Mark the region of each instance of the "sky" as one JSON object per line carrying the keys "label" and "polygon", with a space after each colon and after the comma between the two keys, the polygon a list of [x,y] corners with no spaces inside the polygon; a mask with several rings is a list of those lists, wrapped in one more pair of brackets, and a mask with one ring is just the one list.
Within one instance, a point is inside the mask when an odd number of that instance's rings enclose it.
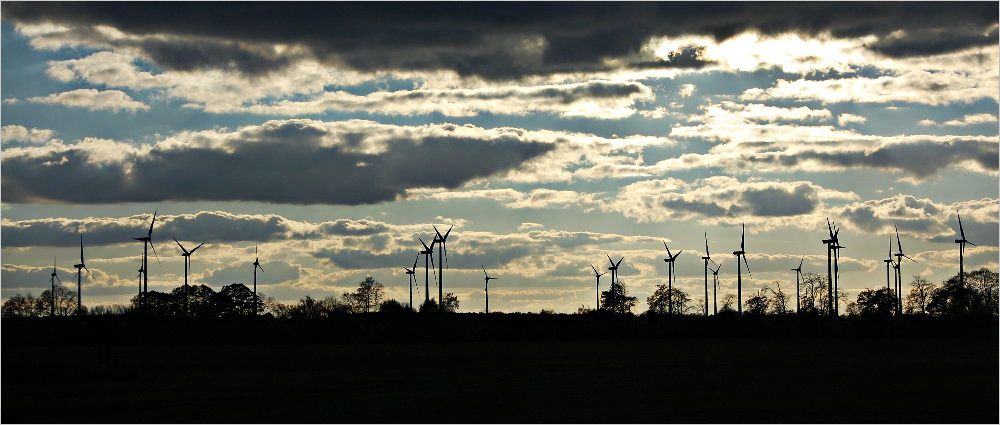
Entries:
{"label": "sky", "polygon": [[[54,258],[63,283],[73,280],[80,232],[86,245],[85,305],[126,303],[137,291],[142,244],[136,241],[157,210],[149,290],[168,291],[184,281],[183,263],[174,236],[188,247],[206,243],[192,258],[190,281],[217,289],[235,282],[251,283],[255,246],[264,271],[258,277],[258,291],[284,302],[342,294],[370,275],[384,284],[389,298],[408,300],[407,274],[423,241],[451,226],[443,288],[458,295],[462,312],[484,309],[483,270],[501,279],[490,282],[491,311],[571,311],[596,304],[592,265],[606,272],[609,256],[624,259],[618,275],[644,311],[646,297],[667,280],[664,243],[680,254],[675,285],[703,303],[705,233],[712,258],[721,264],[719,298],[736,292],[736,251],[745,222],[747,261],[753,275],[743,274],[743,298],[766,286],[794,292],[794,267],[804,258],[803,272],[825,273],[827,218],[841,227],[841,286],[852,299],[861,289],[885,286],[884,260],[897,227],[904,252],[915,261],[902,264],[905,284],[916,274],[937,282],[958,273],[957,213],[969,238],[965,269],[998,268],[998,105],[1000,57],[996,3],[642,3],[422,4],[42,3],[3,2],[0,23],[2,154],[0,173],[2,297],[46,290]],[[424,298],[422,258],[413,298]]]}

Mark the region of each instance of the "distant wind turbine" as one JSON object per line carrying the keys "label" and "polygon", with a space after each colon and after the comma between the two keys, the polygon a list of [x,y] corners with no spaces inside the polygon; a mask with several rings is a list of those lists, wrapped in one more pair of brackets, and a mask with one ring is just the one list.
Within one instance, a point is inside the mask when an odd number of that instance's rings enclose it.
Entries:
{"label": "distant wind turbine", "polygon": [[258,304],[259,300],[257,293],[257,270],[264,271],[260,265],[258,253],[258,248],[255,244],[255,261],[252,263],[253,267],[253,277],[254,309],[254,316],[256,316],[259,308]]}
{"label": "distant wind turbine", "polygon": [[960,234],[961,239],[956,239],[955,243],[959,244],[960,250],[960,271],[959,276],[960,284],[964,289],[964,253],[966,244],[975,246],[977,245],[967,240],[964,232],[964,228],[961,219],[960,214],[958,214],[958,218]]}
{"label": "distant wind turbine", "polygon": [[900,238],[898,232],[898,227],[894,226],[897,242],[897,247],[898,251],[895,255],[897,258],[896,262],[897,278],[896,289],[897,287],[897,314],[902,315],[902,292],[903,276],[901,270],[902,258],[905,258],[915,263],[915,260],[904,254]]}
{"label": "distant wind turbine", "polygon": [[668,258],[663,259],[668,265],[668,314],[673,314],[673,308],[672,297],[673,293],[672,289],[672,285],[674,278],[674,271],[675,261],[678,256],[684,251],[682,250],[676,254],[672,254],[667,245],[666,242],[663,242],[665,248],[668,254]]}
{"label": "distant wind turbine", "polygon": [[450,227],[443,236],[434,225],[433,225],[436,235],[433,243],[439,243],[438,256],[439,263],[438,266],[438,275],[439,297],[438,299],[439,303],[438,307],[440,311],[444,309],[443,301],[443,270],[447,261],[447,251],[446,244],[448,236],[452,230],[453,226]]}
{"label": "distant wind turbine", "polygon": [[[737,279],[738,287],[738,314],[742,315],[742,303],[741,286],[742,278],[741,280],[742,265],[746,265],[750,278],[752,279],[752,274],[748,263],[745,256],[745,224],[742,224],[740,249],[738,251],[734,251],[733,254],[736,258],[738,271]],[[740,261],[742,257],[742,264]]]}
{"label": "distant wind turbine", "polygon": [[486,294],[485,303],[485,310],[488,315],[489,312],[489,298],[488,289],[489,281],[499,279],[498,277],[493,277],[489,276],[486,270],[484,264],[482,267],[484,272],[485,280],[485,296]]}
{"label": "distant wind turbine", "polygon": [[204,243],[200,244],[190,251],[187,251],[185,247],[174,237],[173,240],[175,241],[182,251],[182,255],[184,262],[184,313],[186,317],[189,312],[189,295],[188,276],[190,265],[190,256],[201,247]]}
{"label": "distant wind turbine", "polygon": [[704,261],[704,279],[705,287],[704,285],[705,295],[705,308],[704,310],[706,318],[708,315],[708,268],[709,270],[708,264],[711,260],[707,236],[707,231],[705,234],[705,256],[701,257]]}
{"label": "distant wind turbine", "polygon": [[52,273],[50,275],[50,281],[51,285],[50,294],[50,316],[55,317],[55,305],[56,301],[55,292],[55,283],[58,281],[61,287],[62,283],[57,274],[56,264],[56,260],[54,257]]}
{"label": "distant wind turbine", "polygon": [[608,254],[608,258],[611,265],[608,269],[612,275],[612,286],[617,282],[617,272],[620,265],[624,258],[623,256],[617,263],[613,261]]}
{"label": "distant wind turbine", "polygon": [[143,280],[140,301],[140,306],[144,306],[146,294],[148,293],[148,251],[151,247],[158,262],[159,260],[152,242],[152,232],[156,219],[157,211],[155,210],[146,235],[138,238],[132,238],[133,240],[142,241],[144,245],[141,268],[143,275]]}
{"label": "distant wind turbine", "polygon": [[599,273],[597,269],[592,264],[591,266],[597,279],[596,286],[596,310],[600,310],[600,293],[599,289],[600,285],[600,277],[608,272]]}
{"label": "distant wind turbine", "polygon": [[409,301],[408,307],[412,309],[413,307],[413,288],[415,284],[416,279],[415,274],[416,265],[419,258],[419,253],[415,258],[412,268],[404,268],[408,279]]}
{"label": "distant wind turbine", "polygon": [[802,269],[802,265],[804,261],[804,258],[800,259],[800,263],[797,268],[789,269],[792,271],[796,272],[796,313],[798,314],[800,311],[800,278]]}
{"label": "distant wind turbine", "polygon": [[833,230],[833,226],[827,217],[828,231],[828,239],[822,240],[822,243],[826,244],[827,250],[828,286],[827,311],[829,315],[833,316],[833,300],[834,296],[833,289],[834,286],[833,281],[833,247],[836,243],[835,234]]}
{"label": "distant wind turbine", "polygon": [[718,263],[716,268],[712,269],[713,277],[713,315],[718,315],[717,300],[717,295],[719,283],[718,278],[718,273],[722,266],[722,262]]}
{"label": "distant wind turbine", "polygon": [[83,236],[81,233],[80,238],[80,263],[73,266],[77,269],[77,316],[82,316],[82,271],[86,270],[93,280],[93,276],[89,269],[86,267],[84,259]]}
{"label": "distant wind turbine", "polygon": [[840,245],[839,240],[839,227],[835,227],[833,238],[833,245],[832,247],[834,255],[833,263],[834,271],[834,307],[835,315],[839,315],[839,251],[842,249],[847,247]]}
{"label": "distant wind turbine", "polygon": [[417,238],[420,242],[424,249],[419,252],[422,255],[424,255],[425,261],[425,303],[429,302],[429,272],[431,268],[431,264],[432,258],[434,252],[434,248],[435,240],[429,247],[421,238]]}
{"label": "distant wind turbine", "polygon": [[882,260],[886,265],[886,285],[887,293],[891,293],[892,289],[890,283],[890,267],[892,267],[894,262],[892,256],[892,235],[889,235],[888,255],[886,259]]}

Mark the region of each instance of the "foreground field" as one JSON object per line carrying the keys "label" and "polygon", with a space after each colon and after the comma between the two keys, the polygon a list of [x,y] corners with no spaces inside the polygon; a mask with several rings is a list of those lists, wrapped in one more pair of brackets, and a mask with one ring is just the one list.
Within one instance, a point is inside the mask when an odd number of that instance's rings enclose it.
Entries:
{"label": "foreground field", "polygon": [[[42,326],[12,323],[5,320],[3,344],[2,421],[9,422],[761,422],[998,422],[998,347],[996,335],[856,335],[824,333],[818,335],[696,337],[689,335],[590,339],[542,336],[489,342],[473,335],[464,342],[425,341],[332,343],[328,334],[317,334],[318,345],[299,342],[269,343],[272,326],[248,324],[224,326],[244,329],[264,326],[259,339],[234,341],[230,336],[184,344],[180,333],[164,332],[165,343],[151,342],[151,336],[123,341],[114,339],[115,330],[88,343],[52,343],[53,332],[43,338],[37,335]],[[107,322],[87,329],[111,327]],[[379,331],[392,334],[391,324]],[[580,326],[562,324],[551,329]]]}

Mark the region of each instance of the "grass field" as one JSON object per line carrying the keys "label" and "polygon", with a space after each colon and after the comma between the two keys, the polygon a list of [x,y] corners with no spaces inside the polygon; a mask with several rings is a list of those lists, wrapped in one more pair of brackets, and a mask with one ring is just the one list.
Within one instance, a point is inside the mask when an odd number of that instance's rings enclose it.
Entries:
{"label": "grass field", "polygon": [[315,338],[323,343],[267,343],[269,327],[259,339],[234,342],[230,336],[186,344],[166,334],[167,343],[150,343],[150,339],[121,341],[95,337],[93,343],[53,343],[52,333],[40,337],[36,326],[29,336],[5,318],[3,346],[2,421],[9,422],[643,422],[998,422],[998,345],[996,335],[858,336],[853,335],[705,337],[687,335],[594,339],[541,337],[492,341],[471,337],[462,342],[376,341],[329,342],[329,336]]}

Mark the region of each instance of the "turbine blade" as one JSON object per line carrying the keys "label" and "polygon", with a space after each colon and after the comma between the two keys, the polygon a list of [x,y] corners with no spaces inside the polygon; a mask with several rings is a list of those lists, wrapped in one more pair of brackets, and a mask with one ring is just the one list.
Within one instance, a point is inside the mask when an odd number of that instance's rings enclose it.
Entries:
{"label": "turbine blade", "polygon": [[741,234],[741,238],[740,249],[741,251],[745,251],[745,246],[744,248],[745,240],[745,223],[743,223],[741,229],[742,227]]}
{"label": "turbine blade", "polygon": [[961,219],[960,214],[958,214],[958,222],[959,220],[961,238],[964,240],[966,238],[964,234],[964,230]]}
{"label": "turbine blade", "polygon": [[188,252],[178,240],[174,237],[171,237],[182,250],[186,255]]}
{"label": "turbine blade", "polygon": [[425,250],[430,251],[431,248],[426,245],[426,242],[425,244],[423,240],[422,242],[422,238],[418,238],[418,239],[425,249]]}
{"label": "turbine blade", "polygon": [[453,228],[453,226],[450,226],[448,230],[442,238],[446,240],[448,237]]}
{"label": "turbine blade", "polygon": [[598,275],[599,273],[596,268],[592,264],[591,267],[594,271],[595,275]]}
{"label": "turbine blade", "polygon": [[917,263],[916,260],[915,260],[908,256],[904,254],[903,257],[906,258],[915,263]]}
{"label": "turbine blade", "polygon": [[804,257],[800,259],[800,263],[798,267],[798,270],[801,270],[802,265],[804,261]]}
{"label": "turbine blade", "polygon": [[80,238],[80,263],[83,264],[84,264],[84,255],[83,240],[83,236],[81,233]]}
{"label": "turbine blade", "polygon": [[970,241],[965,241],[965,243],[966,243],[973,246],[979,246],[974,243]]}
{"label": "turbine blade", "polygon": [[677,254],[672,257],[674,258],[679,257],[679,256],[683,251],[684,250],[680,250]]}
{"label": "turbine blade", "polygon": [[196,246],[192,251],[191,249],[190,254],[192,254],[196,251],[202,246],[204,245],[204,242]]}
{"label": "turbine blade", "polygon": [[614,262],[611,258],[609,254],[606,254],[612,266],[614,266]]}
{"label": "turbine blade", "polygon": [[415,258],[413,265],[413,269],[415,270],[419,257],[419,253]]}
{"label": "turbine blade", "polygon": [[59,275],[55,275],[55,280],[60,284],[58,285],[62,285],[61,279],[57,276]]}
{"label": "turbine blade", "polygon": [[622,257],[616,264],[615,262],[615,267],[617,268],[621,263],[623,261],[624,257]]}
{"label": "turbine blade", "polygon": [[82,267],[82,268],[87,271],[87,272],[91,279],[95,279],[94,276],[90,270],[85,266]]}
{"label": "turbine blade", "polygon": [[263,270],[262,266],[261,266],[258,264],[255,265],[255,266],[260,269],[261,272],[263,272]]}
{"label": "turbine blade", "polygon": [[158,265],[160,265],[157,252],[156,253],[155,247],[152,241],[151,240],[149,241],[150,247],[154,253],[154,257],[156,260]]}
{"label": "turbine blade", "polygon": [[432,225],[432,226],[434,229],[438,238],[441,238],[441,235],[439,231],[436,227],[437,226]]}
{"label": "turbine blade", "polygon": [[705,232],[705,249],[706,257],[710,257],[708,240],[707,237],[707,232]]}
{"label": "turbine blade", "polygon": [[749,275],[752,280],[752,273],[749,265],[746,259],[746,258],[745,254],[741,256],[746,267],[748,272],[748,277]]}
{"label": "turbine blade", "polygon": [[152,230],[154,226],[156,220],[157,210],[154,210],[154,215],[149,228],[148,230],[147,237],[151,238]]}

